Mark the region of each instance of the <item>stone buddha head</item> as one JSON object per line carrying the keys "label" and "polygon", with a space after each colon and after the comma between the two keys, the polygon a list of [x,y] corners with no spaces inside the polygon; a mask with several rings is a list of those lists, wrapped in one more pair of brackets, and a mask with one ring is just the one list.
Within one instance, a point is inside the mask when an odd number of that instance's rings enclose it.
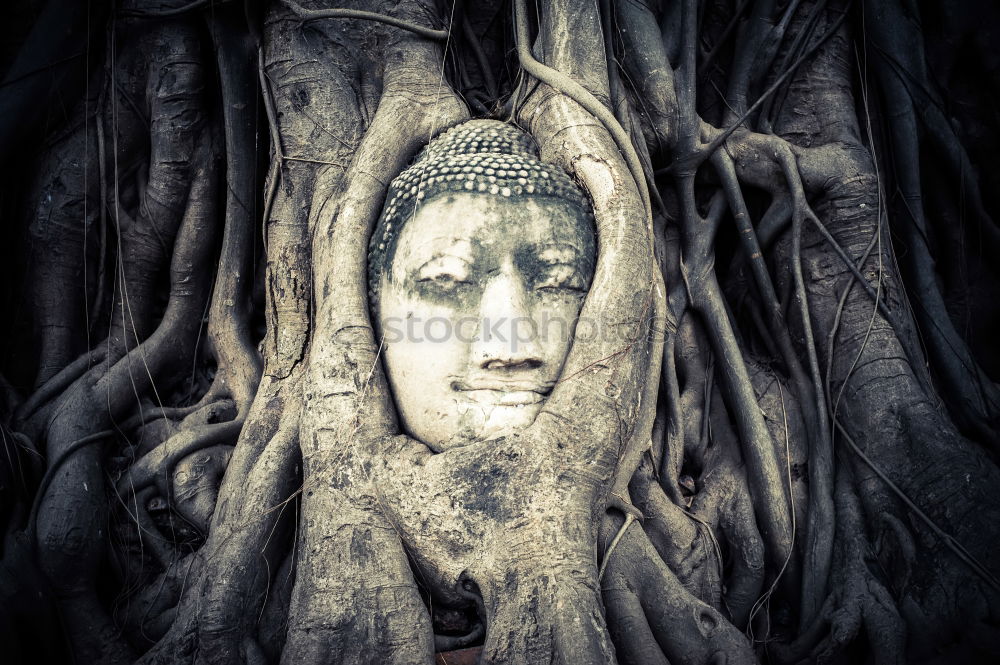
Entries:
{"label": "stone buddha head", "polygon": [[533,139],[513,125],[491,120],[474,120],[455,127],[430,143],[390,185],[387,201],[371,241],[369,257],[369,292],[376,328],[383,344],[383,361],[405,431],[437,451],[504,436],[531,425],[556,382],[570,348],[580,310],[592,279],[596,258],[594,219],[587,197],[571,178],[557,167],[539,161]]}

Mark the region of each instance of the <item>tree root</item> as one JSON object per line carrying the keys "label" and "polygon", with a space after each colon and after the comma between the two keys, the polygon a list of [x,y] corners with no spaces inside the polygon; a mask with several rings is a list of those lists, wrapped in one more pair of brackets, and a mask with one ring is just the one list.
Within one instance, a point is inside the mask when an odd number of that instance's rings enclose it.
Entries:
{"label": "tree root", "polygon": [[909,27],[910,18],[902,5],[891,4],[879,9],[866,8],[866,16],[873,27],[871,37],[878,51],[872,67],[881,87],[885,113],[893,118],[887,138],[896,163],[895,180],[906,203],[899,211],[910,219],[897,227],[907,250],[904,256],[915,298],[914,314],[919,323],[936,375],[943,385],[942,396],[960,427],[1000,451],[1000,431],[996,425],[1000,408],[1000,390],[974,359],[969,348],[952,321],[935,275],[935,248],[928,243],[928,222],[925,218],[922,196],[920,145],[921,130],[935,143],[978,217],[985,217],[976,179],[962,176],[972,167],[962,145],[954,136],[954,130],[935,100],[928,100],[927,68],[922,37]]}
{"label": "tree root", "polygon": [[[108,341],[111,347],[110,357],[117,358],[146,339],[152,331],[157,310],[157,289],[164,267],[168,264],[189,196],[197,163],[198,142],[207,136],[202,132],[205,125],[204,73],[201,62],[199,40],[193,25],[183,21],[159,23],[136,20],[128,43],[132,51],[123,56],[137,59],[119,83],[125,97],[132,90],[143,98],[149,109],[149,117],[138,123],[135,117],[122,133],[115,105],[108,109],[105,133],[116,137],[114,151],[132,141],[150,141],[148,175],[135,194],[135,207],[121,200],[117,168],[108,193],[117,235],[116,300],[111,314]],[[141,66],[148,70],[135,76],[131,70]],[[151,47],[155,50],[151,56],[143,49]],[[119,93],[113,86],[111,96]],[[162,63],[154,68],[149,62]]]}
{"label": "tree root", "polygon": [[182,558],[175,558],[157,577],[146,584],[137,592],[122,600],[116,609],[115,615],[118,622],[124,628],[133,644],[139,649],[143,650],[160,639],[170,626],[170,619],[176,615],[176,608],[184,589],[196,575],[195,565],[200,559],[195,555],[188,555]]}
{"label": "tree root", "polygon": [[66,446],[59,455],[49,460],[45,473],[42,478],[36,491],[35,498],[29,515],[27,532],[34,533],[37,520],[38,508],[44,498],[50,485],[64,463],[77,451],[104,441],[114,433],[110,430],[103,430],[74,441]]}
{"label": "tree root", "polygon": [[155,488],[148,487],[136,492],[131,506],[126,506],[130,519],[135,525],[137,539],[144,550],[148,549],[161,568],[166,570],[177,557],[173,548],[173,543],[163,537],[150,517],[147,508],[148,503],[156,494]]}
{"label": "tree root", "polygon": [[[744,457],[749,469],[750,488],[758,514],[757,521],[766,542],[769,561],[775,569],[780,568],[788,558],[792,547],[787,492],[777,461],[776,447],[757,406],[741,350],[735,336],[714,271],[713,243],[724,201],[714,204],[707,217],[702,217],[696,208],[693,171],[687,172],[678,179],[678,197],[681,203],[681,244],[683,276],[693,305],[702,316],[720,364],[723,386],[739,431]],[[684,25],[681,40],[681,74],[676,81],[679,106],[679,165],[699,153],[699,121],[695,109],[695,4],[686,1],[683,5]]]}
{"label": "tree root", "polygon": [[840,468],[837,484],[837,543],[831,595],[827,597],[815,619],[791,645],[773,645],[773,654],[781,663],[832,663],[863,631],[873,652],[874,662],[879,664],[900,665],[905,662],[906,627],[896,608],[896,602],[884,584],[872,570],[875,557],[866,539],[860,504],[851,486],[850,473],[844,466]]}
{"label": "tree root", "polygon": [[281,0],[299,17],[306,20],[331,19],[358,19],[375,21],[408,31],[420,36],[434,40],[444,40],[449,38],[449,31],[431,29],[413,22],[399,19],[395,17],[368,11],[345,9],[332,9],[312,10],[304,9],[291,0]]}
{"label": "tree root", "polygon": [[156,483],[164,496],[170,496],[169,484],[179,462],[186,457],[204,449],[235,440],[244,424],[242,418],[232,421],[200,426],[196,428],[182,430],[154,448],[131,466],[125,476],[116,483],[117,489],[122,495],[129,491],[138,491]]}
{"label": "tree root", "polygon": [[229,7],[212,12],[209,25],[215,43],[222,99],[227,163],[226,176],[226,218],[217,278],[209,311],[208,336],[211,351],[217,361],[217,370],[210,393],[234,399],[238,418],[244,417],[252,402],[261,376],[261,361],[253,339],[249,320],[251,315],[251,290],[256,263],[255,248],[255,223],[252,204],[256,197],[255,158],[256,143],[255,106],[258,93],[255,76],[257,51],[254,44],[242,36],[247,32],[244,14],[237,8]]}
{"label": "tree root", "polygon": [[212,515],[215,509],[222,478],[232,454],[233,448],[229,443],[204,449],[198,454],[191,454],[182,459],[174,468],[171,491],[173,506],[180,515],[203,533],[207,532]]}
{"label": "tree root", "polygon": [[236,445],[219,493],[221,500],[215,507],[207,541],[194,556],[197,573],[189,581],[177,605],[176,617],[167,633],[139,662],[146,663],[190,663],[196,650],[206,663],[240,662],[248,646],[242,643],[264,607],[273,571],[279,571],[278,561],[287,544],[282,517],[299,479],[295,472],[299,410],[294,406],[300,400],[296,376],[278,382],[266,381],[261,385],[245,429]]}
{"label": "tree root", "polygon": [[[73,116],[83,117],[83,123],[77,123],[48,150],[43,161],[43,179],[32,187],[33,211],[28,231],[32,239],[27,282],[35,331],[40,343],[37,374],[35,378],[36,390],[49,382],[89,344],[87,329],[88,304],[93,300],[97,235],[95,231],[101,199],[96,180],[92,178],[87,182],[86,173],[96,171],[94,136],[95,114],[87,109],[94,101],[85,97]],[[66,388],[58,381],[49,386],[48,397],[54,396],[56,388]],[[86,183],[86,189],[81,192],[80,182]],[[90,159],[81,159],[80,155],[88,155]]]}
{"label": "tree root", "polygon": [[[56,405],[48,429],[48,453],[50,460],[57,460],[82,435],[101,430],[128,406],[133,389],[140,394],[152,388],[153,375],[170,377],[163,369],[192,347],[198,330],[208,278],[197,269],[211,248],[213,204],[208,194],[215,182],[206,160],[209,144],[201,147],[192,193],[177,240],[171,266],[171,293],[161,327],[147,340],[116,363],[107,362],[89,371],[67,390]],[[98,602],[95,587],[101,555],[106,510],[99,450],[89,447],[80,449],[67,458],[37,508],[37,546],[42,567],[57,596],[74,651],[90,662],[122,662],[132,659]]]}
{"label": "tree root", "polygon": [[[625,663],[670,663],[680,665],[701,665],[720,661],[730,664],[757,662],[746,638],[717,611],[691,595],[663,563],[639,528],[626,530],[618,547],[610,556],[607,573],[602,589],[608,615],[609,628],[621,650],[620,656]],[[620,519],[607,519],[602,530],[604,538],[609,538],[620,524]]]}
{"label": "tree root", "polygon": [[[344,662],[429,662],[433,647],[430,619],[418,594],[402,548],[390,526],[367,505],[353,505],[336,486],[350,465],[336,459],[347,451],[329,441],[333,427],[346,428],[358,417],[353,404],[343,404],[345,411],[336,408],[337,397],[367,384],[375,356],[373,346],[344,344],[352,331],[364,330],[371,336],[363,274],[355,271],[324,271],[316,275],[315,290],[326,295],[318,302],[312,358],[317,358],[307,379],[306,398],[307,409],[301,437],[305,490],[302,501],[304,519],[298,545],[301,549],[290,613],[291,622],[282,662],[320,663],[331,650],[342,653]],[[368,229],[377,216],[387,184],[373,174],[397,173],[421,143],[465,114],[450,90],[426,89],[421,78],[435,60],[433,49],[403,39],[388,52],[386,58],[405,58],[423,65],[419,68],[388,72],[376,117],[358,149],[339,198],[329,199],[332,192],[320,182],[316,186],[312,214],[316,220],[338,220],[333,229],[318,228],[313,253],[313,266],[340,264],[346,251],[353,266],[363,266]],[[374,421],[385,417],[386,403],[359,412]],[[321,368],[318,358],[344,358],[348,367]],[[376,399],[386,399],[384,383],[372,390]],[[410,127],[400,127],[396,119],[406,111]],[[363,656],[351,646],[359,643],[368,645]],[[352,541],[365,548],[365,554],[356,554]],[[332,505],[337,507],[335,521],[329,518]],[[356,369],[363,375],[338,376]],[[413,108],[427,109],[414,118]],[[414,106],[414,96],[427,104]],[[364,614],[358,618],[355,608],[363,608]]]}

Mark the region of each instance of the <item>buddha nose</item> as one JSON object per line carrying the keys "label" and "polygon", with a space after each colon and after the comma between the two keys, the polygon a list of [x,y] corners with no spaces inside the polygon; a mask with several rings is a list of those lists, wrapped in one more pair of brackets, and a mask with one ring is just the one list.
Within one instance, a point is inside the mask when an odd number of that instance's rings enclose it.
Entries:
{"label": "buddha nose", "polygon": [[480,307],[481,330],[472,349],[473,359],[483,370],[531,370],[542,366],[543,360],[536,327],[531,315],[526,287],[522,278],[508,267],[489,280],[483,292]]}

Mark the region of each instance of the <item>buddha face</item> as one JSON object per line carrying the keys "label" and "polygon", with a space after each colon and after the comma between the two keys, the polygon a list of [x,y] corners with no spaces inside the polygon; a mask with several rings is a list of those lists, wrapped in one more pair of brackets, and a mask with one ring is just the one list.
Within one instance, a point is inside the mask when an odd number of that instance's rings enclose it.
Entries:
{"label": "buddha face", "polygon": [[377,315],[383,343],[384,363],[405,430],[438,452],[469,443],[501,437],[531,425],[559,376],[594,269],[595,255],[593,223],[569,203],[552,197],[503,198],[471,193],[440,194],[423,204],[400,231],[380,282]]}

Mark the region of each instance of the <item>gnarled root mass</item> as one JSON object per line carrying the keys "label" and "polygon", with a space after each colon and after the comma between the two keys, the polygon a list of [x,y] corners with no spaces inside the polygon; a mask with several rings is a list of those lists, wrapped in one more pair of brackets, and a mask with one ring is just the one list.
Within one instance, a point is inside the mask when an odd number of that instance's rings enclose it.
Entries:
{"label": "gnarled root mass", "polygon": [[[651,0],[434,2],[430,0],[248,3],[132,0],[114,8],[77,101],[3,199],[10,289],[3,306],[17,313],[3,339],[25,350],[0,365],[0,526],[0,638],[14,662],[150,663],[448,663],[453,650],[494,663],[970,662],[1000,657],[1000,576],[997,356],[953,319],[964,265],[992,274],[972,257],[951,184],[977,217],[983,243],[996,245],[995,201],[980,183],[979,127],[944,117],[937,72],[949,38],[921,30],[916,8],[901,2],[655,2]],[[583,315],[620,336],[575,341],[562,376],[534,425],[516,435],[438,453],[400,431],[366,302],[366,246],[390,181],[432,137],[471,116],[514,121],[535,137],[543,159],[564,168],[590,194],[597,220],[600,258]],[[39,40],[28,39],[9,89],[41,90],[28,72]],[[950,30],[963,28],[962,11],[921,4]],[[996,279],[966,294],[971,300],[998,288]],[[906,261],[897,268],[892,241],[905,245]]]}

